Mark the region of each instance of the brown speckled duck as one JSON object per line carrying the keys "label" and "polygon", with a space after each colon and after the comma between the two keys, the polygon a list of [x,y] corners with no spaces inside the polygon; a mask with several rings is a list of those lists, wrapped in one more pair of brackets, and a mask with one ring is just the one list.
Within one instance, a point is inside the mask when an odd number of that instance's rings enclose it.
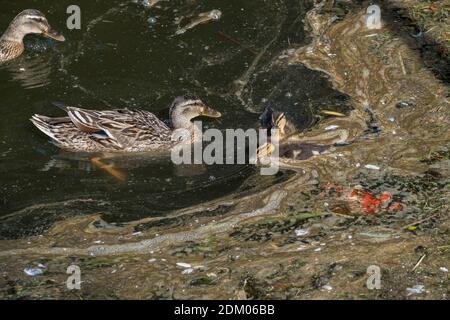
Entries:
{"label": "brown speckled duck", "polygon": [[38,34],[60,41],[64,41],[65,39],[61,34],[51,28],[45,16],[40,11],[32,9],[27,9],[18,14],[13,20],[5,32],[0,38],[0,63],[14,59],[20,56],[24,50],[23,38],[28,34]]}
{"label": "brown speckled duck", "polygon": [[151,113],[145,110],[131,109],[121,109],[101,111],[89,110],[73,107],[59,106],[68,113],[68,117],[52,118],[39,115],[34,115],[31,120],[35,126],[52,139],[58,147],[69,151],[90,152],[143,152],[159,150],[168,150],[180,141],[172,141],[172,132],[177,129],[187,129],[193,131],[192,119],[199,116],[204,116],[216,118],[221,116],[221,113],[208,107],[198,98],[184,96],[174,99],[169,112],[171,123],[170,127]]}

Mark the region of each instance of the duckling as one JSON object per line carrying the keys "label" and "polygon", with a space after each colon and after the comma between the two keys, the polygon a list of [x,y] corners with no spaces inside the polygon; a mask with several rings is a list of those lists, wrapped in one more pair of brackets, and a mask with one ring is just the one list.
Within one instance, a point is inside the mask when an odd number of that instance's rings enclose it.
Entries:
{"label": "duckling", "polygon": [[41,34],[46,37],[54,39],[58,41],[65,41],[65,38],[59,33],[51,28],[45,16],[40,11],[32,9],[28,9],[21,12],[14,18],[5,32],[0,38],[0,63],[14,59],[20,56],[24,50],[23,38],[28,34]]}
{"label": "duckling", "polygon": [[191,120],[196,117],[201,116],[216,118],[220,117],[221,113],[207,106],[199,99],[186,96],[175,98],[171,105],[169,113],[171,122],[170,126],[159,119],[152,113],[144,110],[132,109],[121,109],[102,111],[89,110],[73,107],[58,105],[67,113],[69,117],[51,118],[39,115],[35,115],[30,119],[37,128],[50,137],[59,148],[70,151],[81,152],[142,152],[160,150],[166,150],[183,141],[173,141],[172,136],[175,129],[187,129],[193,132],[194,126]]}
{"label": "duckling", "polygon": [[274,111],[271,107],[267,107],[263,113],[260,118],[260,124],[262,129],[267,129],[267,136],[270,137],[271,135],[271,129],[278,129],[279,141],[287,137],[297,131],[295,127],[291,122],[287,120],[286,116],[287,115],[283,112]]}
{"label": "duckling", "polygon": [[265,157],[271,157],[275,150],[275,146],[273,142],[274,138],[271,135],[271,129],[273,128],[278,129],[278,134],[277,139],[280,143],[278,149],[278,157],[293,160],[305,160],[317,155],[323,154],[335,146],[334,144],[322,145],[311,143],[307,143],[300,141],[290,141],[287,138],[291,136],[296,130],[292,123],[287,120],[285,114],[282,112],[273,111],[271,108],[267,108],[262,115],[260,119],[261,121],[261,127],[267,129],[268,141],[257,149],[257,158],[261,159]]}

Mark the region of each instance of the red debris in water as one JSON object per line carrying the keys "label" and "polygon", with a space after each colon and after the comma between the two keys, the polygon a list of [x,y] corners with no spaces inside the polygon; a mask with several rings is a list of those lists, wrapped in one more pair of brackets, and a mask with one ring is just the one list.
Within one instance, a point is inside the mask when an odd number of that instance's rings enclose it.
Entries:
{"label": "red debris in water", "polygon": [[329,189],[333,188],[333,184],[331,182],[327,182],[326,184],[325,182],[324,189],[327,190],[331,190]]}
{"label": "red debris in water", "polygon": [[337,193],[343,193],[343,191],[344,191],[342,186],[336,186],[335,189]]}
{"label": "red debris in water", "polygon": [[343,193],[344,189],[343,187],[338,185],[334,185],[333,183],[329,182],[328,182],[324,184],[323,189],[327,191],[335,191],[335,192],[340,194]]}
{"label": "red debris in water", "polygon": [[398,212],[402,210],[403,209],[403,205],[399,203],[393,203],[389,206],[388,211],[393,213],[394,212]]}
{"label": "red debris in water", "polygon": [[388,194],[383,194],[379,196],[379,199],[382,201],[389,201],[391,198],[392,197]]}
{"label": "red debris in water", "polygon": [[379,211],[379,210],[381,206],[381,201],[380,199],[373,196],[370,192],[366,192],[363,196],[361,200],[361,205],[366,214],[373,214]]}
{"label": "red debris in water", "polygon": [[349,197],[359,201],[361,207],[366,214],[373,214],[378,213],[381,209],[386,208],[387,202],[391,200],[391,195],[384,193],[375,197],[371,192],[359,190],[354,189],[349,195]]}
{"label": "red debris in water", "polygon": [[[356,202],[366,215],[370,215],[375,214],[381,211],[387,211],[392,213],[400,211],[403,209],[403,205],[399,203],[396,199],[393,199],[392,195],[386,192],[376,195],[375,196],[372,192],[360,189],[353,189],[349,192],[342,186],[333,184],[332,182],[326,182],[323,186],[324,191],[327,196],[336,196],[336,194],[340,197],[345,192],[346,192],[348,199]],[[343,209],[338,205],[335,210],[341,211]],[[346,207],[346,209],[351,211],[350,207]]]}

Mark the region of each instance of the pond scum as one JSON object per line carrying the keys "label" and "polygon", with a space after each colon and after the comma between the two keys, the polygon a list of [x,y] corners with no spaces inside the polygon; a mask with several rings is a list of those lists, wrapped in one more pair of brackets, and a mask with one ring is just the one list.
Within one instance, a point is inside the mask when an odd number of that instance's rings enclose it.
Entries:
{"label": "pond scum", "polygon": [[[294,148],[303,142],[327,144],[339,137],[340,146],[304,161],[288,158],[279,159],[281,165],[297,173],[287,181],[250,196],[225,198],[174,213],[165,218],[149,218],[119,226],[109,226],[98,214],[68,219],[58,223],[42,236],[0,241],[0,296],[11,298],[61,298],[230,299],[448,299],[449,235],[449,163],[450,121],[448,89],[424,64],[418,51],[414,50],[416,38],[409,36],[404,21],[384,15],[385,25],[381,30],[367,30],[364,26],[365,7],[345,7],[345,1],[337,1],[339,19],[325,0],[306,14],[306,24],[311,37],[310,45],[283,53],[277,61],[280,65],[301,64],[327,74],[336,89],[349,96],[353,110],[348,117],[332,117],[306,132],[289,137],[284,144]],[[68,291],[65,285],[67,267],[71,263],[81,267],[83,281],[82,290]],[[372,265],[380,266],[382,274],[380,290],[368,290],[366,269]],[[39,265],[45,266],[43,275],[31,277],[24,274],[23,269]],[[410,289],[418,286],[425,288],[418,293]]]}

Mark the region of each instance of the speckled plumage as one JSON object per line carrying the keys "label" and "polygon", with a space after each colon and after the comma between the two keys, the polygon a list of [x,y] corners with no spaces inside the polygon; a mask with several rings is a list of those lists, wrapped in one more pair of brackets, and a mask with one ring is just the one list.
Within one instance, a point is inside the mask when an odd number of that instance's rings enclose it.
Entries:
{"label": "speckled plumage", "polygon": [[24,47],[23,42],[19,43],[19,42],[8,41],[0,39],[0,63],[8,61],[16,58],[21,55],[24,51]]}
{"label": "speckled plumage", "polygon": [[188,99],[180,96],[173,103],[170,111],[171,121],[175,126],[170,127],[149,111],[134,109],[121,109],[102,111],[89,110],[72,107],[62,107],[67,113],[69,117],[51,118],[39,115],[34,115],[31,120],[36,127],[53,139],[56,145],[64,150],[83,152],[141,152],[165,149],[169,149],[179,141],[172,141],[172,130],[182,128],[191,129],[192,125],[190,120],[196,116],[203,115],[214,117],[219,117],[220,113],[209,108],[197,99]]}

